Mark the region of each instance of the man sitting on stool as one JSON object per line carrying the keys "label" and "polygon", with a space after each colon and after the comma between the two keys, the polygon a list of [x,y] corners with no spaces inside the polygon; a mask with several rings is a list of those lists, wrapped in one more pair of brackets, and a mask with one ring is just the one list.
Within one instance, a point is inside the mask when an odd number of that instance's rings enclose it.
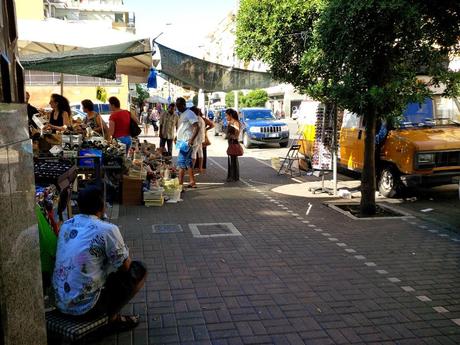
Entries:
{"label": "man sitting on stool", "polygon": [[116,330],[121,331],[135,327],[139,322],[139,315],[125,316],[118,314],[122,307],[129,302],[145,283],[146,270],[143,264],[137,261],[131,261],[128,250],[117,226],[99,219],[104,215],[105,204],[102,191],[97,186],[89,186],[78,193],[78,206],[81,213],[65,222],[60,229],[57,248],[56,261],[53,277],[53,285],[56,297],[56,306],[62,313],[87,318],[94,318],[104,315],[109,316],[109,322]]}

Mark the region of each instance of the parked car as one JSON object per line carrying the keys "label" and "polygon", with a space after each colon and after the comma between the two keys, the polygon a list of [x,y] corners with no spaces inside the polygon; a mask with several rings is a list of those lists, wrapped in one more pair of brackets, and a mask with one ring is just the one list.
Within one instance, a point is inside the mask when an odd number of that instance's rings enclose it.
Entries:
{"label": "parked car", "polygon": [[[107,124],[108,124],[110,116],[110,104],[108,103],[94,103],[94,111],[100,114],[103,121]],[[77,111],[81,114],[85,114],[85,118],[86,116],[87,115],[83,112],[81,104],[73,104],[75,105],[71,105],[71,108],[72,112]]]}
{"label": "parked car", "polygon": [[71,115],[73,120],[82,122],[86,119],[87,115],[87,114],[80,110],[73,108],[71,108],[72,115]]}
{"label": "parked car", "polygon": [[227,122],[226,115],[225,113],[226,109],[219,109],[221,110],[216,110],[214,114],[214,122],[215,126],[214,131],[216,137],[220,134],[225,134],[227,129]]}
{"label": "parked car", "polygon": [[287,147],[289,142],[289,130],[288,126],[285,122],[277,120],[270,109],[262,108],[242,108],[240,111],[240,121],[242,124],[241,139],[245,147],[248,148],[254,144],[259,144],[278,143],[282,147]]}

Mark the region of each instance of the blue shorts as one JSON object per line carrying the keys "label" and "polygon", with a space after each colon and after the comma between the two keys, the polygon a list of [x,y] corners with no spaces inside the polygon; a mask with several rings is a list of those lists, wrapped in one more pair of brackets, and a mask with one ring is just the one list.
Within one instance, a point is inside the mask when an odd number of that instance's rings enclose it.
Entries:
{"label": "blue shorts", "polygon": [[126,145],[126,152],[128,152],[132,144],[132,141],[130,136],[124,136],[122,137],[116,138],[117,140]]}
{"label": "blue shorts", "polygon": [[191,146],[187,152],[181,151],[179,151],[177,159],[177,166],[181,169],[187,169],[192,168],[192,149]]}

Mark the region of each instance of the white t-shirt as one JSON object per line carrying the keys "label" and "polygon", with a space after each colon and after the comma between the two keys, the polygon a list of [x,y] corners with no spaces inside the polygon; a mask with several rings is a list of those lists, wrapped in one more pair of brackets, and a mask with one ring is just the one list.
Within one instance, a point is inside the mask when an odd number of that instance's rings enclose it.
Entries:
{"label": "white t-shirt", "polygon": [[177,134],[177,139],[180,140],[187,142],[190,140],[193,134],[193,124],[197,123],[198,119],[194,112],[190,111],[192,110],[187,109],[187,110],[180,114],[178,131]]}
{"label": "white t-shirt", "polygon": [[200,146],[205,141],[206,129],[206,124],[203,118],[199,116],[197,116],[199,125],[199,131],[194,142],[194,145],[192,146]]}

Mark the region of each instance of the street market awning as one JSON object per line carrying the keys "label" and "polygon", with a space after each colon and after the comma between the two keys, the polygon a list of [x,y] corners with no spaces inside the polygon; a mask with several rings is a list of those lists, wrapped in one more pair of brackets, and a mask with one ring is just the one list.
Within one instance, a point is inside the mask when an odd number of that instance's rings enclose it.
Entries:
{"label": "street market awning", "polygon": [[152,62],[150,43],[148,39],[143,39],[114,45],[91,48],[77,48],[40,54],[20,55],[20,59],[25,69],[72,74],[105,78],[110,79],[116,79],[116,73],[140,77],[147,79]]}
{"label": "street market awning", "polygon": [[159,69],[160,73],[164,78],[177,85],[193,89],[201,89],[207,92],[221,91],[225,92],[233,90],[264,88],[279,84],[279,83],[272,79],[271,74],[266,72],[259,72],[241,69],[214,63],[191,56],[172,49],[157,43],[160,53],[161,68]]}

